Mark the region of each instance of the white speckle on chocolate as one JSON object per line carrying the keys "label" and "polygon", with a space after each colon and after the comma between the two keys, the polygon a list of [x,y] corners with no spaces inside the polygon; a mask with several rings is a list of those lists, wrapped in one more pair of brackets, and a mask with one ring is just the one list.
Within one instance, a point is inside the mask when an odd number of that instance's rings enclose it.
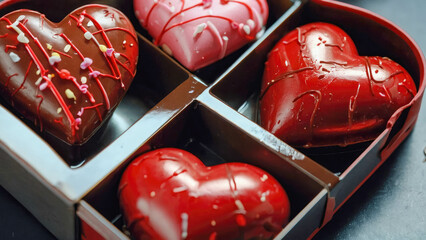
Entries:
{"label": "white speckle on chocolate", "polygon": [[20,61],[20,57],[16,54],[14,52],[10,52],[9,55],[12,61],[15,62],[15,63]]}
{"label": "white speckle on chocolate", "polygon": [[53,48],[51,44],[47,43],[46,46],[48,50],[52,50],[52,48]]}
{"label": "white speckle on chocolate", "polygon": [[115,58],[116,58],[120,57],[120,53],[114,53]]}
{"label": "white speckle on chocolate", "polygon": [[93,35],[89,32],[85,32],[84,34],[84,38],[87,40],[88,40],[92,39]]}
{"label": "white speckle on chocolate", "polygon": [[42,77],[39,77],[35,83],[36,87],[37,86],[41,83],[42,79]]}
{"label": "white speckle on chocolate", "polygon": [[65,91],[65,95],[66,95],[68,99],[72,99],[76,100],[76,97],[73,91],[69,89],[66,89]]}
{"label": "white speckle on chocolate", "polygon": [[86,84],[87,82],[87,77],[83,76],[81,78],[81,83]]}
{"label": "white speckle on chocolate", "polygon": [[59,115],[62,111],[62,108],[60,107],[58,109],[57,107],[57,112]]}
{"label": "white speckle on chocolate", "polygon": [[36,75],[40,75],[41,72],[39,68],[36,72]]}
{"label": "white speckle on chocolate", "polygon": [[90,20],[87,24],[87,28],[88,27],[94,26],[93,22],[91,21]]}
{"label": "white speckle on chocolate", "polygon": [[66,52],[66,53],[71,49],[71,45],[69,44],[67,44],[64,48],[64,52]]}

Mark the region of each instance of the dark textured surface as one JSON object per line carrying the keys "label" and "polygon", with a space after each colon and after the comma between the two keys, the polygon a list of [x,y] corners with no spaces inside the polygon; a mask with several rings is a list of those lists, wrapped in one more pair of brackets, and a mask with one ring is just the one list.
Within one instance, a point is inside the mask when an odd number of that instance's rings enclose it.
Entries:
{"label": "dark textured surface", "polygon": [[[412,133],[377,172],[346,202],[333,218],[316,236],[314,240],[325,239],[424,239],[426,235],[426,164],[423,150],[426,146],[426,126],[424,125],[426,117],[426,98],[424,98],[418,121]],[[410,34],[424,51],[426,50],[426,28],[424,24],[426,20],[426,1],[418,0],[403,1],[399,0],[346,0],[346,2],[368,9],[381,15],[397,24]],[[0,239],[54,239],[40,223],[2,188],[0,188]]]}

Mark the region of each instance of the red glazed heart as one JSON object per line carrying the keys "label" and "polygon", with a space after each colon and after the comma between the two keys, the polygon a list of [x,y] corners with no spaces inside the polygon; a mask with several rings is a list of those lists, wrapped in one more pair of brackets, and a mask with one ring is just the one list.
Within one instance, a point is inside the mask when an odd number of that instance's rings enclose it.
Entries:
{"label": "red glazed heart", "polygon": [[261,125],[266,129],[284,141],[294,146],[315,147],[322,146],[339,145],[343,146],[374,139],[385,129],[387,121],[398,108],[409,103],[416,93],[416,88],[412,79],[405,69],[388,58],[359,56],[352,40],[344,31],[334,25],[323,23],[312,23],[293,30],[283,38],[279,42],[271,52],[266,63],[262,85],[260,105]]}
{"label": "red glazed heart", "polygon": [[278,182],[271,176],[262,170],[251,165],[240,163],[230,163],[207,167],[195,156],[185,151],[177,149],[160,149],[142,155],[133,161],[125,171],[120,183],[119,192],[120,203],[128,227],[136,239],[251,239],[257,237],[261,239],[268,239],[283,227],[287,223],[289,215],[289,203],[287,195]]}
{"label": "red glazed heart", "polygon": [[155,39],[154,43],[160,46],[169,54],[175,57],[179,62],[190,70],[195,70],[208,65],[220,59],[238,49],[261,34],[268,17],[268,6],[265,0],[175,0],[134,0],[135,13],[142,25],[150,34]]}
{"label": "red glazed heart", "polygon": [[46,19],[43,14],[28,10],[20,10],[7,14],[0,19],[0,56],[2,60],[0,64],[0,92],[5,100],[11,104],[17,111],[36,125],[60,139],[70,144],[77,144],[84,143],[96,130],[113,111],[126,92],[135,74],[138,55],[138,44],[136,35],[132,25],[125,15],[113,8],[101,5],[87,5],[76,10],[63,19],[60,23],[53,23]]}

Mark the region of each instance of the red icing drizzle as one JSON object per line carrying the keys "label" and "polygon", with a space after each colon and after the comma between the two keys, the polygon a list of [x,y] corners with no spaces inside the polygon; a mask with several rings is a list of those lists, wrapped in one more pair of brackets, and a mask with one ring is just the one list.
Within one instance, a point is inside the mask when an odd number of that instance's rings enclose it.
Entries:
{"label": "red icing drizzle", "polygon": [[26,81],[27,77],[29,73],[29,71],[32,65],[33,61],[30,61],[30,62],[26,71],[23,81],[19,87],[11,94],[11,97],[13,97],[18,91],[22,89]]}
{"label": "red icing drizzle", "polygon": [[37,114],[40,127],[40,131],[44,130],[43,129],[43,123],[41,119],[40,112],[40,108],[42,103],[44,99],[44,97],[43,96],[38,94],[37,96],[36,94],[36,97],[41,99],[37,107]]}

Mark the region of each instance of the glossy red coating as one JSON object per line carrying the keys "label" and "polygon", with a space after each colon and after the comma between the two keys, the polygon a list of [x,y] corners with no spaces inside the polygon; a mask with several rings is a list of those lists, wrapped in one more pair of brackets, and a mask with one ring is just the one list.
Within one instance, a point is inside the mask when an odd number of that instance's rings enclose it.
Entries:
{"label": "glossy red coating", "polygon": [[135,74],[138,57],[138,41],[133,26],[127,17],[117,9],[103,5],[85,5],[68,14],[60,23],[52,23],[41,13],[29,10],[18,10],[10,13],[0,18],[0,56],[2,60],[0,64],[0,93],[5,100],[23,116],[31,121],[42,131],[46,131],[69,144],[80,144],[85,142],[105,121],[121,100],[128,88]]}
{"label": "glossy red coating", "polygon": [[342,30],[336,26],[326,23],[311,23],[295,29],[281,39],[270,53],[266,63],[262,86],[260,103],[261,125],[278,137],[293,146],[313,147],[337,145],[344,146],[374,139],[385,129],[387,121],[397,109],[409,103],[416,94],[416,87],[411,77],[403,67],[386,57],[367,57],[359,56],[356,48],[350,37]]}
{"label": "glossy red coating", "polygon": [[136,158],[125,171],[120,182],[119,193],[120,205],[124,214],[125,221],[135,239],[251,239],[255,237],[262,239],[268,239],[279,231],[288,221],[290,208],[288,198],[283,188],[271,175],[256,167],[242,163],[229,163],[206,167],[197,157],[183,150],[170,148],[166,148],[149,152]]}

